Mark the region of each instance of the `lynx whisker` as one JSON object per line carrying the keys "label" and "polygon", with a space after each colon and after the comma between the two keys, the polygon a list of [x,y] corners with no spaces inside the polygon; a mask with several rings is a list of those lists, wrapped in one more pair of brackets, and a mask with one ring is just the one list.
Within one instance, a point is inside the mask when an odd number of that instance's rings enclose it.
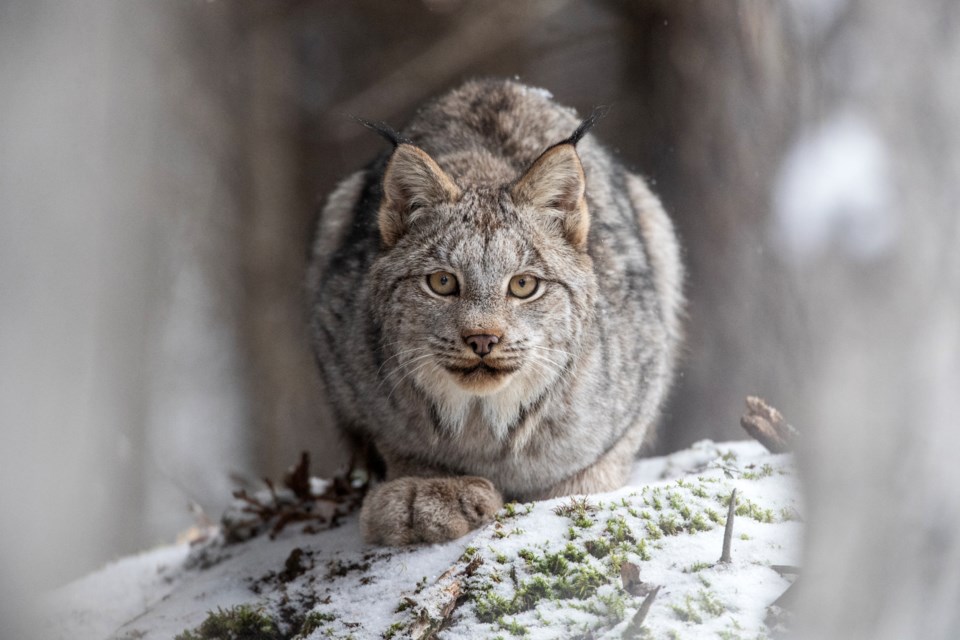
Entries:
{"label": "lynx whisker", "polygon": [[399,366],[395,369],[387,372],[386,374],[382,376],[381,380],[377,387],[378,391],[381,385],[391,376],[398,373],[402,373],[408,370],[411,365],[420,361],[434,357],[434,355],[431,351],[430,353],[423,354],[404,362],[400,362]]}
{"label": "lynx whisker", "polygon": [[390,361],[403,356],[428,350],[428,347],[414,347],[416,348],[407,349],[399,352],[385,359],[381,365],[378,369],[376,373],[378,377],[383,369]]}
{"label": "lynx whisker", "polygon": [[439,365],[434,361],[429,361],[420,364],[411,369],[396,382],[390,390],[387,395],[388,400],[391,399],[394,392],[404,381],[421,371],[428,366],[432,364],[435,367]]}

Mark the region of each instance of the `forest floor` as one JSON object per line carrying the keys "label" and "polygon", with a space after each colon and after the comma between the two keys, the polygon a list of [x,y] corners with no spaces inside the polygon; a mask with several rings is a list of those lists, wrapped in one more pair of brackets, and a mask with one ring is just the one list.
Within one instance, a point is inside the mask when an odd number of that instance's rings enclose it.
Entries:
{"label": "forest floor", "polygon": [[[491,638],[757,638],[770,637],[785,618],[773,604],[791,585],[800,556],[802,503],[791,454],[771,454],[755,441],[716,444],[706,440],[674,455],[638,460],[628,486],[610,493],[504,506],[494,522],[461,539],[444,544],[403,548],[378,548],[363,544],[349,490],[336,492],[333,483],[307,477],[305,465],[282,487],[239,497],[220,526],[208,529],[199,541],[161,548],[116,562],[49,595],[44,637],[75,640],[204,639],[440,638],[445,640]],[[728,562],[720,562],[729,510],[735,512]],[[737,497],[733,510],[728,507],[734,489]]]}

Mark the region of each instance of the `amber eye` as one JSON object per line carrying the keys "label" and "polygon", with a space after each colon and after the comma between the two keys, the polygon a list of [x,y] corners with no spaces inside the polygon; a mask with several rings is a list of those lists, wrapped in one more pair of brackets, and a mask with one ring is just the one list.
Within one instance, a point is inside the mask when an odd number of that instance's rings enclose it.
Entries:
{"label": "amber eye", "polygon": [[458,293],[458,282],[455,276],[448,272],[440,271],[442,272],[436,272],[427,276],[427,281],[428,285],[433,292],[442,296],[448,296]]}
{"label": "amber eye", "polygon": [[510,281],[509,286],[509,291],[513,296],[521,299],[525,299],[530,297],[537,291],[539,282],[536,277],[528,274],[522,274],[513,277]]}

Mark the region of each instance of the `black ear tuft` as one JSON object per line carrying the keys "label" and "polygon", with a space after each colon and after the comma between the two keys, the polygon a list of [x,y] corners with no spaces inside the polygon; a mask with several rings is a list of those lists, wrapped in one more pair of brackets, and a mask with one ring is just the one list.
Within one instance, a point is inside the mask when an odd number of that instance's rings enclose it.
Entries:
{"label": "black ear tuft", "polygon": [[414,144],[389,125],[384,122],[374,122],[358,116],[351,116],[352,119],[367,128],[375,132],[392,144],[394,148],[402,144]]}
{"label": "black ear tuft", "polygon": [[560,144],[570,144],[575,146],[597,122],[606,116],[609,111],[609,106],[603,105],[595,107],[587,118],[581,122],[581,123],[569,138]]}

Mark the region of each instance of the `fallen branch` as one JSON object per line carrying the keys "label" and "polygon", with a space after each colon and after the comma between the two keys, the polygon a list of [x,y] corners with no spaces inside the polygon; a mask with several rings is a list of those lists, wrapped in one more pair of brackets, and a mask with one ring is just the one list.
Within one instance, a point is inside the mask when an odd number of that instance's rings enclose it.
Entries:
{"label": "fallen branch", "polygon": [[772,453],[784,453],[792,450],[799,436],[798,431],[788,423],[780,412],[768,404],[763,399],[749,395],[746,399],[747,412],[741,417],[740,424],[746,430],[748,434],[759,442]]}
{"label": "fallen branch", "polygon": [[435,584],[423,593],[423,600],[433,600],[422,604],[409,597],[408,602],[416,603],[416,618],[409,627],[406,636],[418,640],[430,640],[447,625],[452,614],[463,600],[465,579],[473,575],[483,562],[479,555],[475,555],[467,562],[458,562],[438,578]]}

